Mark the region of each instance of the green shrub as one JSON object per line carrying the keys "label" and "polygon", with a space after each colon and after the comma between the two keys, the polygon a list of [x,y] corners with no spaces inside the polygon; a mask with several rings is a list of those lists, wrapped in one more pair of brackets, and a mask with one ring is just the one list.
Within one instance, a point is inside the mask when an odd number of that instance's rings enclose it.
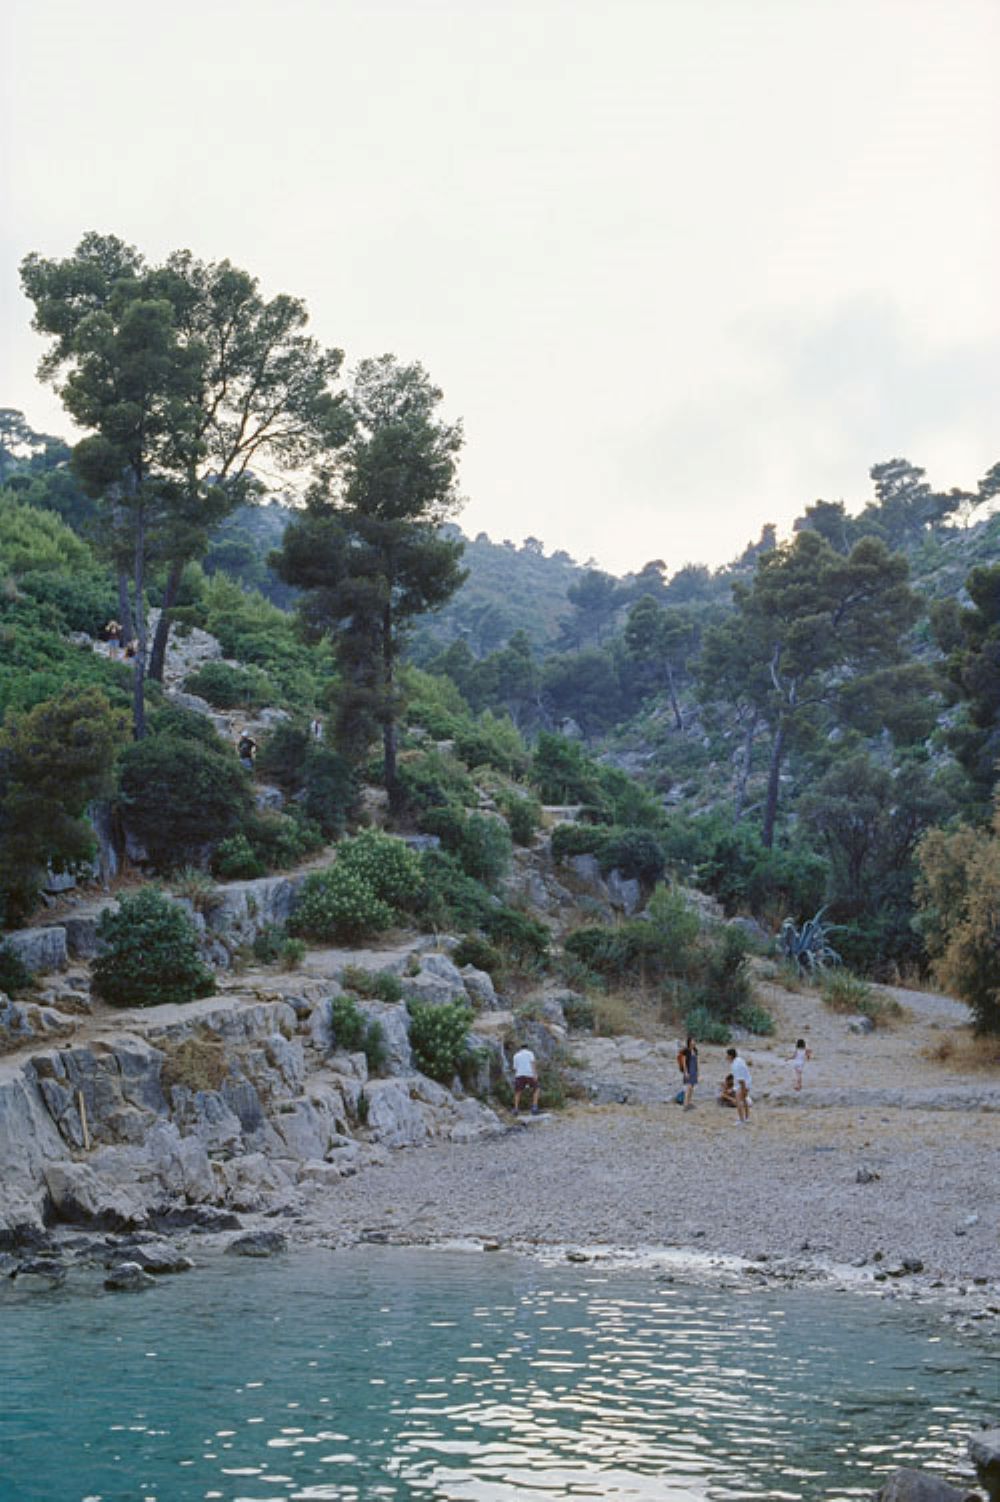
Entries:
{"label": "green shrub", "polygon": [[730,1040],[730,1030],[727,1024],[714,1015],[703,1006],[699,1005],[689,1010],[684,1020],[685,1032],[700,1042],[717,1045],[726,1045]]}
{"label": "green shrub", "polygon": [[702,952],[701,971],[696,989],[696,1001],[719,1019],[730,1022],[736,1019],[744,1008],[752,1004],[752,989],[748,962],[746,937],[739,928],[726,927],[710,946]]}
{"label": "green shrub", "polygon": [[393,908],[379,897],[370,883],[348,864],[339,861],[328,869],[308,875],[300,892],[298,903],[287,925],[291,933],[323,943],[356,942],[389,928],[396,917]]}
{"label": "green shrub", "polygon": [[680,976],[688,975],[697,961],[697,947],[701,931],[701,921],[698,913],[676,886],[659,885],[652,894],[646,910],[646,918],[668,955],[671,973]]}
{"label": "green shrub", "polygon": [[511,837],[506,825],[500,820],[477,814],[467,815],[464,810],[453,805],[426,811],[421,817],[421,827],[425,832],[437,835],[446,851],[456,856],[466,875],[489,886],[495,885],[509,867],[511,855]]}
{"label": "green shrub", "polygon": [[501,949],[512,964],[519,968],[535,968],[545,963],[548,958],[550,939],[549,931],[544,924],[511,907],[505,905],[489,908],[480,922],[488,938]]}
{"label": "green shrub", "polygon": [[530,847],[533,843],[535,835],[542,825],[542,806],[537,799],[512,793],[507,793],[501,797],[500,806],[508,824],[513,842],[519,846]]}
{"label": "green shrub", "polygon": [[196,931],[186,913],[154,887],[146,887],[133,897],[122,897],[117,911],[105,910],[98,923],[97,937],[106,948],[93,963],[93,989],[113,1006],[145,1006],[183,1003],[215,991],[214,978],[199,959]]}
{"label": "green shrub", "polygon": [[613,982],[655,985],[671,972],[672,955],[669,946],[651,923],[632,921],[613,928],[594,926],[581,928],[567,938],[564,945],[567,954],[591,972]]}
{"label": "green shrub", "polygon": [[335,1047],[348,1052],[356,1052],[361,1050],[365,1032],[365,1020],[357,1004],[350,996],[338,995],[333,998],[331,1004],[331,1023]]}
{"label": "green shrub", "polygon": [[519,732],[507,717],[495,718],[488,710],[472,725],[463,725],[452,732],[456,754],[470,769],[488,766],[509,776],[517,777],[526,772],[529,765],[529,757]]}
{"label": "green shrub", "polygon": [[581,995],[564,996],[561,1004],[567,1027],[572,1031],[593,1031],[595,1026],[595,1009],[594,1004],[588,997]]}
{"label": "green shrub", "polygon": [[606,833],[606,827],[588,824],[567,823],[556,826],[551,835],[551,848],[553,859],[559,865],[575,855],[592,854],[599,858],[599,854],[603,849]]}
{"label": "green shrub", "polygon": [[585,754],[578,742],[568,740],[561,736],[543,732],[539,736],[532,761],[531,777],[543,801],[552,804],[580,804],[592,806],[603,806],[600,770],[595,762]]}
{"label": "green shrub", "polygon": [[400,839],[375,830],[367,830],[338,845],[338,866],[355,874],[365,882],[380,900],[395,907],[407,907],[414,902],[419,892],[422,871],[419,856]]}
{"label": "green shrub", "polygon": [[282,969],[289,971],[297,970],[301,964],[307,952],[307,947],[303,940],[293,937],[286,937],[282,945],[279,960]]}
{"label": "green shrub", "polygon": [[494,979],[502,973],[504,966],[504,958],[499,949],[484,938],[474,935],[466,935],[452,953],[453,962],[460,968],[469,965],[479,970],[489,973]]}
{"label": "green shrub", "polygon": [[258,670],[239,667],[222,661],[209,661],[187,676],[184,682],[185,691],[199,696],[217,709],[229,709],[243,707],[252,709],[275,702],[275,690],[265,675]]}
{"label": "green shrub", "polygon": [[221,840],[212,855],[211,864],[212,873],[221,881],[254,880],[266,874],[266,865],[254,849],[246,835],[241,832]]}
{"label": "green shrub", "polygon": [[341,983],[349,990],[367,999],[377,999],[389,1003],[398,1003],[402,1001],[403,993],[402,983],[399,977],[387,971],[373,972],[358,966],[347,966],[341,973]]}
{"label": "green shrub", "polygon": [[771,1013],[761,1006],[754,1004],[742,1006],[736,1019],[739,1024],[751,1033],[758,1036],[772,1036],[775,1031],[775,1021]]}
{"label": "green shrub", "polygon": [[250,815],[251,799],[247,781],[233,753],[215,737],[213,744],[169,734],[164,736],[148,736],[126,748],[120,759],[120,794],[128,827],[144,845],[157,869],[166,870],[196,859],[205,848],[236,833]]}
{"label": "green shrub", "polygon": [[252,954],[261,964],[277,964],[281,958],[288,940],[284,926],[277,924],[268,924],[258,931],[252,942]]}
{"label": "green shrub", "polygon": [[421,882],[414,910],[423,927],[430,929],[472,929],[483,923],[494,902],[482,885],[465,874],[455,857],[443,851],[427,851],[420,858]]}
{"label": "green shrub", "polygon": [[245,822],[243,832],[266,871],[281,870],[297,864],[307,856],[322,848],[325,842],[323,835],[317,826],[299,814],[288,815],[275,811],[253,812]]}
{"label": "green shrub", "polygon": [[456,1002],[435,1005],[412,1001],[407,1004],[410,1016],[410,1043],[417,1068],[423,1073],[443,1084],[449,1085],[459,1071],[462,1060],[468,1052],[468,1034],[473,1010],[464,1003]]}
{"label": "green shrub", "polygon": [[0,943],[0,991],[10,996],[32,986],[32,977],[17,952],[6,943]]}
{"label": "green shrub", "polygon": [[599,856],[602,872],[606,874],[617,868],[625,879],[638,879],[647,888],[660,879],[665,869],[665,858],[662,848],[656,839],[646,831],[639,829],[623,829],[619,831],[611,831],[603,843]]}
{"label": "green shrub", "polygon": [[404,753],[400,755],[397,771],[397,784],[403,808],[411,814],[418,814],[424,810],[449,804],[474,805],[477,799],[475,787],[467,772],[457,761],[436,750]]}
{"label": "green shrub", "polygon": [[384,1027],[379,1020],[373,1019],[367,1022],[361,1048],[365,1055],[369,1075],[378,1075],[384,1070],[388,1057],[388,1048]]}
{"label": "green shrub", "polygon": [[871,986],[864,980],[847,970],[841,970],[824,974],[822,984],[822,993],[824,1004],[838,1012],[867,1015],[875,996]]}
{"label": "green shrub", "polygon": [[304,784],[306,762],[312,745],[307,724],[296,720],[282,720],[262,738],[256,757],[256,766],[259,776],[290,794],[298,793]]}
{"label": "green shrub", "polygon": [[358,795],[358,781],[355,771],[345,757],[333,749],[312,743],[304,764],[301,800],[302,811],[305,817],[319,828],[326,837],[332,838],[342,833],[356,804]]}

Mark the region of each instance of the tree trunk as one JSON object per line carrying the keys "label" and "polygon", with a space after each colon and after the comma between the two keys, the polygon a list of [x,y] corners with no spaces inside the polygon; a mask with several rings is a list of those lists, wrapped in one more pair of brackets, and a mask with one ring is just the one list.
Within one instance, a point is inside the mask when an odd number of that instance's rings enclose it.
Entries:
{"label": "tree trunk", "polygon": [[677,730],[682,732],[684,728],[682,716],[676,693],[672,668],[668,663],[666,667],[666,675],[669,699],[674,716]]}
{"label": "tree trunk", "polygon": [[393,650],[391,605],[387,605],[383,612],[382,635],[382,669],[384,700],[383,724],[384,779],[389,801],[390,812],[397,813],[400,801],[400,791],[397,778],[397,731],[393,693]]}
{"label": "tree trunk", "polygon": [[776,729],[771,752],[764,817],[761,835],[763,845],[768,849],[772,848],[778,806],[780,775],[786,740],[786,727],[784,719],[780,719]]}
{"label": "tree trunk", "polygon": [[136,741],[143,739],[146,733],[144,691],[145,687],[146,625],[143,596],[144,584],[144,561],[145,527],[144,507],[141,498],[137,503],[135,511],[135,547],[134,558],[136,653],[132,660],[134,677],[133,688],[133,734]]}
{"label": "tree trunk", "polygon": [[183,561],[177,561],[171,565],[165,588],[161,612],[155,629],[149,663],[149,678],[162,683],[171,622],[171,611],[178,594],[185,565]]}
{"label": "tree trunk", "polygon": [[122,628],[123,640],[127,642],[132,639],[133,631],[132,612],[127,569],[123,566],[118,567],[118,577],[119,622]]}

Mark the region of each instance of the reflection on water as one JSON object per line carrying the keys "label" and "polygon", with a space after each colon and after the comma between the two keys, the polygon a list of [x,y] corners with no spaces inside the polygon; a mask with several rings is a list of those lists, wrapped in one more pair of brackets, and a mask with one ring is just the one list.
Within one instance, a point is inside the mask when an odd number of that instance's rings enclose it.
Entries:
{"label": "reflection on water", "polygon": [[961,1470],[968,1428],[991,1419],[1000,1375],[997,1353],[964,1347],[927,1315],[858,1297],[801,1291],[744,1293],[669,1283],[651,1273],[546,1267],[513,1257],[367,1247],[347,1252],[309,1251],[265,1264],[224,1259],[135,1297],[59,1293],[4,1305],[0,1313],[0,1500],[6,1502],[304,1502],[308,1499],[445,1499],[449,1502],[606,1498],[688,1502],[716,1499],[843,1499],[870,1494],[874,1473],[902,1464]]}

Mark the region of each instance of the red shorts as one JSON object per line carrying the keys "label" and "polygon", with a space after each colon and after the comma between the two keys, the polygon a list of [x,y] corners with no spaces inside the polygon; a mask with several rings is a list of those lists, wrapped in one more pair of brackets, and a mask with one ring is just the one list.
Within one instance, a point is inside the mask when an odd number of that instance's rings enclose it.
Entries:
{"label": "red shorts", "polygon": [[514,1084],[515,1091],[521,1092],[527,1089],[533,1089],[537,1086],[538,1082],[535,1077],[527,1076],[516,1076]]}

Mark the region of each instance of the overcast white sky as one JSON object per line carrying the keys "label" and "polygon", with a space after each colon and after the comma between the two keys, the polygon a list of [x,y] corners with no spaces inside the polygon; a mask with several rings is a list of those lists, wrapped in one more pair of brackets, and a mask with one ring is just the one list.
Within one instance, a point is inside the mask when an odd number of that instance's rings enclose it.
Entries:
{"label": "overcast white sky", "polygon": [[1000,0],[343,0],[177,0],[158,8],[127,0],[8,0],[0,26],[3,210],[0,214],[0,404],[21,407],[35,427],[72,435],[57,400],[32,375],[41,349],[17,281],[23,254],[67,255],[87,229],[118,233],[155,259],[182,245],[206,259],[227,257],[259,276],[265,289],[305,297],[316,336],[355,359],[388,351],[424,363],[466,425],[463,527],[517,540],[530,533],[620,573],[650,560],[725,562],[769,520],[783,530],[817,496],[861,504],[871,463],[900,454],[926,467],[936,486],[971,485],[1000,457],[1000,104]]}

